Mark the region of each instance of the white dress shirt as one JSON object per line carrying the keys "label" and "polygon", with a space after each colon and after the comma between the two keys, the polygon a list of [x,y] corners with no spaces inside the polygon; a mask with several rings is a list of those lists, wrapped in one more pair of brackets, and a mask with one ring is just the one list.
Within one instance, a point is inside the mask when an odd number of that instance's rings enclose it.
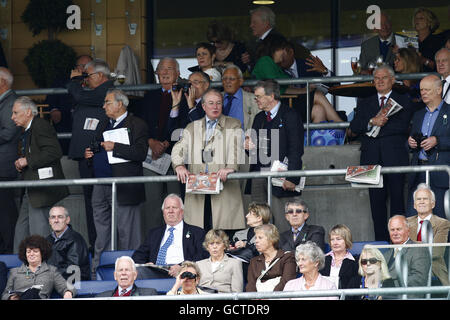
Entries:
{"label": "white dress shirt", "polygon": [[[180,223],[174,226],[175,230],[173,232],[174,238],[172,243],[167,250],[166,263],[170,265],[178,264],[184,261],[183,244],[183,228],[184,224],[182,220]],[[164,236],[161,242],[160,247],[165,243],[170,234],[169,229],[171,226],[167,225]]]}

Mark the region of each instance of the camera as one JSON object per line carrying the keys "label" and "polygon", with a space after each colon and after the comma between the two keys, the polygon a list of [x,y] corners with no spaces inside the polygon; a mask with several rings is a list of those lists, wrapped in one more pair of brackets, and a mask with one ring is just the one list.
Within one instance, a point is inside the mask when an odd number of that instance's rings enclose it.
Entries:
{"label": "camera", "polygon": [[214,154],[213,150],[207,150],[203,149],[202,152],[202,162],[205,163],[211,163],[213,160]]}
{"label": "camera", "polygon": [[429,137],[425,136],[420,132],[421,133],[416,133],[412,135],[412,138],[416,141],[417,145],[417,149],[421,149],[420,146],[421,142]]}
{"label": "camera", "polygon": [[182,90],[184,93],[188,93],[190,86],[191,88],[191,83],[187,82],[189,81],[183,80],[185,81],[181,81],[173,85],[172,88],[173,91],[177,91]]}
{"label": "camera", "polygon": [[191,279],[196,279],[197,275],[194,274],[188,271],[186,271],[182,273],[180,277],[182,279],[186,279],[184,278]]}

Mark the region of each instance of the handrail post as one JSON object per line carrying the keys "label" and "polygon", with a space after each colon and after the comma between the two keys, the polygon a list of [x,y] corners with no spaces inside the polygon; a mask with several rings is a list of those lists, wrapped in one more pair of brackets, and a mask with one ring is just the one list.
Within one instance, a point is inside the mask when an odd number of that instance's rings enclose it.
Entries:
{"label": "handrail post", "polygon": [[[422,224],[421,235],[421,239],[423,239],[423,242],[428,243],[433,243],[434,239],[432,226],[430,222],[428,220],[424,220]],[[431,286],[432,276],[432,268],[433,256],[432,258],[433,247],[431,246],[427,249],[429,249],[430,259],[430,266],[427,284],[429,286]],[[427,293],[425,298],[430,299],[431,298],[431,294]]]}
{"label": "handrail post", "polygon": [[[399,280],[401,286],[403,287],[407,287],[408,285],[408,267],[407,262],[403,257],[403,255],[404,251],[400,248],[395,258],[395,268],[398,280]],[[406,300],[407,298],[407,294],[403,294],[401,299]]]}
{"label": "handrail post", "polygon": [[267,198],[268,196],[267,202],[270,208],[271,204],[272,206],[271,202],[272,194],[271,179],[272,179],[270,175],[268,178],[267,176]]}
{"label": "handrail post", "polygon": [[309,128],[310,120],[310,84],[308,80],[306,83],[306,124],[306,130],[307,144],[305,145],[309,146],[310,144]]}
{"label": "handrail post", "polygon": [[115,251],[117,247],[116,226],[116,196],[117,192],[116,191],[117,186],[115,182],[112,182],[112,193],[111,214],[111,251]]}

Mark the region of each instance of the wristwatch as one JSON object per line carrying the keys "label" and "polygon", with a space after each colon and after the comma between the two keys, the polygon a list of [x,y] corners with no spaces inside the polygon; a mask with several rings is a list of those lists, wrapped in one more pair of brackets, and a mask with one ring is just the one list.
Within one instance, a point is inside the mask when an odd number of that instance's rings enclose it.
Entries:
{"label": "wristwatch", "polygon": [[369,125],[372,126],[373,126],[373,122],[371,118],[369,121]]}

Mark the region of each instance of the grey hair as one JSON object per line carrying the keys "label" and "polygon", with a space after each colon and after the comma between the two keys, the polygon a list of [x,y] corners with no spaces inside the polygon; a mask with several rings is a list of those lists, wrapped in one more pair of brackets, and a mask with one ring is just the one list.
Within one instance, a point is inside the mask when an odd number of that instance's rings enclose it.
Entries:
{"label": "grey hair", "polygon": [[239,67],[234,64],[230,64],[226,66],[222,73],[222,76],[225,72],[226,71],[230,69],[236,69],[239,77],[241,79],[243,79],[243,75],[241,69]]}
{"label": "grey hair", "polygon": [[285,204],[285,213],[287,212],[288,208],[288,206],[292,205],[296,206],[300,206],[304,207],[304,211],[305,209],[309,214],[309,209],[305,201],[303,200],[294,200],[292,201],[287,201]]}
{"label": "grey hair", "polygon": [[390,66],[386,64],[382,64],[382,65],[375,68],[373,74],[374,76],[375,74],[375,73],[381,70],[387,70],[390,75],[390,76],[395,78],[395,74],[394,70]]}
{"label": "grey hair", "polygon": [[209,75],[202,71],[195,71],[191,73],[188,78],[190,80],[192,76],[196,74],[200,75],[203,79],[204,81],[208,83],[208,87],[210,85],[211,81],[210,77],[209,76]]}
{"label": "grey hair", "polygon": [[447,54],[450,54],[450,49],[446,48],[447,47],[442,47],[442,48],[438,50],[435,54],[434,59],[435,57],[435,62],[436,60],[436,58],[438,54],[442,51],[443,52],[447,52]]}
{"label": "grey hair", "polygon": [[89,67],[93,67],[94,71],[94,72],[98,72],[103,74],[105,77],[109,77],[111,72],[110,71],[109,64],[108,66],[107,62],[101,59],[95,59],[86,64],[85,69],[86,71]]}
{"label": "grey hair", "polygon": [[178,199],[179,203],[180,203],[181,209],[185,210],[184,209],[184,205],[183,201],[181,197],[174,193],[167,195],[164,200],[162,204],[161,210],[164,210],[164,205],[167,199],[171,198],[175,198]]}
{"label": "grey hair", "polygon": [[388,229],[390,225],[392,220],[395,219],[400,219],[406,228],[407,229],[409,229],[409,227],[406,217],[400,214],[396,215],[395,215],[391,217],[388,221]]}
{"label": "grey hair", "polygon": [[277,81],[272,79],[268,79],[266,80],[262,80],[258,81],[254,88],[255,91],[258,88],[263,88],[266,95],[270,95],[273,94],[275,100],[280,101],[281,99],[280,91],[280,87]]}
{"label": "grey hair", "polygon": [[114,96],[114,99],[118,102],[122,102],[123,105],[126,109],[129,104],[129,100],[127,96],[122,90],[118,89],[109,89],[107,92],[107,94],[111,94],[111,92]]}
{"label": "grey hair", "polygon": [[20,106],[22,110],[26,110],[30,109],[32,113],[33,116],[36,116],[39,112],[37,107],[33,100],[27,96],[21,96],[15,100],[15,103],[18,103]]}
{"label": "grey hair", "polygon": [[115,262],[115,270],[117,270],[118,266],[118,262],[119,264],[120,260],[126,260],[130,262],[132,266],[132,270],[134,271],[138,270],[136,269],[136,265],[133,259],[129,256],[120,256],[122,257],[118,257]]}
{"label": "grey hair", "polygon": [[49,216],[50,214],[52,211],[52,210],[57,209],[62,209],[63,213],[64,213],[65,217],[69,217],[69,213],[67,209],[65,207],[61,206],[56,206],[52,207],[49,211]]}
{"label": "grey hair", "polygon": [[432,201],[435,202],[435,194],[431,188],[425,183],[420,183],[417,187],[413,194],[413,198],[415,202],[416,197],[416,193],[421,190],[428,190],[430,192]]}
{"label": "grey hair", "polygon": [[174,58],[170,57],[165,57],[163,58],[159,61],[157,66],[156,71],[158,71],[161,64],[165,61],[169,61],[174,63],[176,67],[176,71],[179,72],[180,68],[178,61]]}
{"label": "grey hair", "polygon": [[252,15],[258,13],[263,21],[267,21],[269,24],[271,28],[275,27],[275,22],[276,16],[274,12],[268,7],[264,6],[260,6],[253,10],[250,10],[250,14]]}
{"label": "grey hair", "polygon": [[221,97],[222,101],[223,101],[223,97],[221,93],[216,89],[212,88],[209,88],[203,95],[201,98],[201,104],[203,105],[205,102],[205,97],[209,94],[213,93],[216,94]]}
{"label": "grey hair", "polygon": [[318,270],[320,270],[324,267],[325,263],[325,256],[321,248],[315,243],[311,241],[307,241],[306,243],[301,244],[296,247],[295,256],[295,257],[297,264],[299,260],[299,256],[302,255],[306,257],[312,261],[314,263],[318,262]]}
{"label": "grey hair", "polygon": [[0,78],[4,79],[6,82],[9,88],[11,88],[13,83],[14,78],[10,71],[6,68],[2,67],[0,67]]}

